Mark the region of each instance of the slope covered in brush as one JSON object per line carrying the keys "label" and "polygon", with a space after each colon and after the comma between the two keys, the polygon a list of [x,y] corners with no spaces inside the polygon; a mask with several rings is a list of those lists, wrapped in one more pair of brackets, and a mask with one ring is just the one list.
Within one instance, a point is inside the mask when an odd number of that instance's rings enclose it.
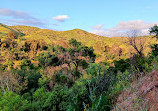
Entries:
{"label": "slope covered in brush", "polygon": [[[130,57],[131,53],[134,53],[135,51],[127,42],[127,38],[125,37],[105,37],[93,34],[80,29],[76,29],[65,31],[57,31],[46,29],[41,29],[36,27],[24,26],[9,26],[2,24],[0,24],[0,37],[2,40],[8,37],[8,33],[10,32],[14,32],[20,40],[21,39],[28,41],[39,40],[51,45],[60,45],[66,48],[68,47],[68,39],[69,41],[72,37],[73,38],[85,45],[90,47],[91,45],[95,50],[96,55],[97,53],[97,61],[99,61],[111,59],[112,60],[121,58],[125,58]],[[150,53],[150,45],[155,43],[156,41],[157,40],[153,38],[150,36],[146,36],[148,37],[143,37],[144,45],[144,54],[148,54],[149,51]],[[130,49],[130,53],[129,51]]]}
{"label": "slope covered in brush", "polygon": [[152,111],[157,111],[158,109],[158,72],[157,70],[155,71],[150,72],[152,73],[147,73],[146,76],[139,78],[139,80],[135,81],[132,82],[130,87],[127,88],[118,96],[116,104],[113,110],[114,111],[134,110],[145,111],[145,110]]}

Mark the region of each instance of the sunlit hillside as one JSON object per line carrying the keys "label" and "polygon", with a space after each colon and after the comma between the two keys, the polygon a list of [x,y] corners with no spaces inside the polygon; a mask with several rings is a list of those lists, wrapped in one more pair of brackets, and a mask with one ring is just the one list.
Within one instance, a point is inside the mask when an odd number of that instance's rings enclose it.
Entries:
{"label": "sunlit hillside", "polygon": [[[110,59],[114,59],[125,58],[130,57],[131,53],[135,52],[134,51],[133,47],[132,47],[128,44],[127,39],[126,37],[105,37],[96,35],[85,31],[80,29],[77,29],[65,31],[57,31],[46,29],[41,29],[36,27],[24,26],[9,26],[2,24],[0,24],[0,37],[2,40],[8,37],[8,33],[10,32],[14,32],[18,37],[20,39],[25,40],[23,41],[41,40],[46,42],[47,44],[60,45],[66,48],[68,47],[68,45],[67,41],[71,39],[71,38],[75,38],[78,41],[87,46],[92,46],[95,50],[96,55],[97,53],[97,57],[96,61],[106,60],[113,61]],[[147,54],[150,50],[150,45],[154,44],[156,41],[156,39],[151,37],[152,36],[148,36],[146,37],[142,37],[144,42],[144,53]],[[118,58],[119,57],[115,57],[119,54],[118,50],[121,50],[121,56]]]}
{"label": "sunlit hillside", "polygon": [[[55,111],[67,111],[65,110],[74,111],[105,111],[114,110],[119,111],[119,109],[124,110],[125,106],[127,110],[136,109],[136,110],[143,109],[152,111],[157,109],[157,99],[155,99],[157,92],[157,71],[150,73],[148,73],[154,70],[158,70],[158,48],[157,39],[152,36],[154,35],[149,36],[121,37],[105,37],[93,34],[80,29],[77,29],[65,31],[57,31],[46,29],[41,29],[36,27],[24,26],[8,26],[0,23],[0,110],[5,111],[12,111],[9,109],[14,109],[13,111],[37,111],[39,110],[46,111],[52,110]],[[144,99],[141,92],[145,92],[144,95],[148,100]],[[158,30],[158,26],[153,26],[153,32],[156,27]],[[151,95],[149,92],[155,93]],[[129,101],[129,104],[124,102]],[[129,100],[128,97],[132,98]]]}

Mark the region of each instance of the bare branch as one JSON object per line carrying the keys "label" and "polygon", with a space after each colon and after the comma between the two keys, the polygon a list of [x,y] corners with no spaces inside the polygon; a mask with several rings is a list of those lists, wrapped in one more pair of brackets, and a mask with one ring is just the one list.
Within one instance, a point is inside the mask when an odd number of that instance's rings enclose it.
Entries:
{"label": "bare branch", "polygon": [[131,30],[127,32],[128,42],[127,43],[133,47],[137,53],[138,54],[140,55],[138,56],[143,56],[144,44],[144,39],[143,41],[142,37],[139,37],[143,34],[138,30]]}

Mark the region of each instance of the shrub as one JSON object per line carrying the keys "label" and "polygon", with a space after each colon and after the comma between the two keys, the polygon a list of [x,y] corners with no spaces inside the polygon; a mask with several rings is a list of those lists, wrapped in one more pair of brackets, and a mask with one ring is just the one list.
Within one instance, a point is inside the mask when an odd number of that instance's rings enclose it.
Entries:
{"label": "shrub", "polygon": [[114,65],[117,71],[119,71],[123,72],[131,67],[130,66],[129,60],[119,59],[121,60],[116,61],[115,59],[114,61]]}
{"label": "shrub", "polygon": [[151,52],[150,54],[152,54],[150,55],[155,57],[158,56],[158,44],[155,44],[151,46],[152,51]]}
{"label": "shrub", "polygon": [[2,94],[0,91],[0,110],[3,111],[22,111],[25,106],[28,102],[29,101],[25,100],[21,97],[15,93],[14,93],[10,91],[7,91]]}
{"label": "shrub", "polygon": [[54,88],[53,92],[49,93],[49,95],[44,104],[43,103],[44,110],[49,111],[47,110],[56,111],[65,111],[67,109],[68,103],[68,93],[67,88],[64,87],[59,85],[56,85]]}
{"label": "shrub", "polygon": [[22,92],[22,93],[32,90],[30,89],[37,90],[35,89],[39,88],[39,84],[38,83],[40,77],[41,79],[41,75],[39,71],[32,69],[28,70],[15,70],[14,73],[15,75],[19,75],[23,78],[22,79],[20,82],[26,81],[27,79],[28,83],[26,87],[25,85],[26,89],[26,90]]}
{"label": "shrub", "polygon": [[77,40],[72,38],[67,42],[70,42],[68,43],[74,47],[78,47],[81,46],[81,42],[77,42]]}
{"label": "shrub", "polygon": [[43,53],[45,52],[41,53],[40,54],[38,58],[39,64],[39,66],[47,67],[45,66],[55,66],[59,65],[59,61],[58,57],[55,56],[55,55],[48,53]]}
{"label": "shrub", "polygon": [[31,63],[31,60],[25,59],[23,59],[20,64],[21,69],[26,69],[28,67],[29,68],[33,67]]}

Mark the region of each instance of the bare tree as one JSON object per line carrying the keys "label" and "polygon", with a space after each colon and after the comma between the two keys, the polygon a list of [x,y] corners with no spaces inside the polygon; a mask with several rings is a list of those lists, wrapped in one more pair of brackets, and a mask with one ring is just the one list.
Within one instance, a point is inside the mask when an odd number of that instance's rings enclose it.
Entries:
{"label": "bare tree", "polygon": [[137,30],[131,30],[127,32],[127,39],[128,39],[127,43],[132,46],[140,57],[144,56],[143,55],[143,52],[145,44],[144,45],[145,41],[141,36],[143,35],[141,31]]}
{"label": "bare tree", "polygon": [[[25,90],[27,85],[27,80],[24,79],[26,79],[28,78],[22,78],[21,76],[12,74],[13,73],[7,72],[1,72],[0,70],[0,88],[4,93],[7,89],[7,91],[13,91],[18,93],[22,90]],[[22,79],[23,79],[25,80],[23,82]]]}

